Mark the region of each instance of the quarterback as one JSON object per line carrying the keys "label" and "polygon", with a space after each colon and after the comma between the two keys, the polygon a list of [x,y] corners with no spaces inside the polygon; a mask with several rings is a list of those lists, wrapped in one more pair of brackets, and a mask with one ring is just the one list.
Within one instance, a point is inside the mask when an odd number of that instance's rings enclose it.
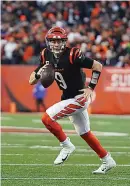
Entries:
{"label": "quarterback", "polygon": [[[46,110],[42,117],[42,121],[45,126],[59,141],[62,147],[61,151],[55,160],[53,164],[58,165],[64,163],[73,152],[75,149],[75,147],[67,136],[62,129],[57,120],[68,116],[70,120],[73,124],[78,135],[94,150],[101,160],[102,162],[101,166],[96,170],[93,171],[94,174],[105,174],[107,171],[116,166],[116,163],[111,156],[109,152],[103,148],[96,136],[91,132],[90,127],[90,123],[87,108],[91,101],[91,98],[93,91],[97,84],[102,70],[102,65],[98,61],[88,58],[82,54],[79,48],[74,47],[69,49],[67,46],[67,36],[66,32],[63,28],[57,27],[52,27],[48,32],[46,36],[46,42],[47,48],[44,48],[41,53],[40,63],[38,67],[32,72],[30,76],[29,83],[32,85],[36,83],[40,80],[42,70],[44,70],[49,62],[54,67],[55,71],[55,80],[63,93],[60,102],[56,103]],[[92,70],[92,74],[90,84],[85,88],[85,74],[83,73],[82,68],[87,68]]]}

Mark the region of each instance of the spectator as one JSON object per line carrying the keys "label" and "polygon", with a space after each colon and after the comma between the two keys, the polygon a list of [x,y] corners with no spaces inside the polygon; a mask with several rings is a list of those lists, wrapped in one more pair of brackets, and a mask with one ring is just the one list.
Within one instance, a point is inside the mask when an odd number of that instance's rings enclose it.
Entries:
{"label": "spectator", "polygon": [[[47,30],[51,27],[55,25],[60,26],[65,28],[68,34],[68,40],[69,38],[68,46],[73,47],[71,46],[81,47],[82,43],[84,43],[88,46],[85,50],[85,54],[89,57],[93,57],[101,61],[104,65],[111,66],[115,66],[118,61],[119,63],[119,56],[124,56],[129,54],[130,49],[129,45],[130,41],[130,23],[129,19],[130,11],[130,2],[112,1],[107,2],[103,1],[96,2],[92,1],[60,1],[48,0],[46,1],[39,0],[35,1],[2,1],[1,6],[1,19],[2,23],[1,28],[2,44],[4,40],[4,44],[2,46],[2,64],[6,63],[9,64],[36,64],[37,61],[33,62],[37,58],[39,49],[45,48],[45,44],[44,40]],[[21,62],[18,62],[15,53],[15,61],[12,53],[17,51],[17,47],[21,51],[18,60],[22,58]],[[21,42],[20,48],[16,46]],[[12,37],[13,43],[10,40]],[[29,40],[26,43],[25,40]]]}
{"label": "spectator", "polygon": [[46,112],[46,107],[44,101],[46,94],[47,93],[45,88],[44,88],[40,82],[38,82],[34,87],[33,92],[33,96],[36,102],[36,111],[39,112],[40,112],[40,106],[42,106],[44,112],[45,110]]}
{"label": "spectator", "polygon": [[11,64],[12,63],[13,65],[13,59],[12,61],[13,57],[13,51],[16,49],[17,45],[14,38],[12,37],[10,37],[8,42],[5,44],[4,48],[5,56],[5,60],[7,64]]}
{"label": "spectator", "polygon": [[115,66],[118,67],[124,67],[125,65],[124,56],[120,56],[119,59],[119,60],[116,64]]}

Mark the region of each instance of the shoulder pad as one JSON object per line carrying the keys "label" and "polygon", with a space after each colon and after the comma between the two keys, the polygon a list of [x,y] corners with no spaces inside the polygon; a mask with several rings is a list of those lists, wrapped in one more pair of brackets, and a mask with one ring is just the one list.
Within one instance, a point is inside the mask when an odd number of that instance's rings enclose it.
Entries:
{"label": "shoulder pad", "polygon": [[74,60],[76,59],[76,57],[80,56],[81,52],[82,51],[78,48],[74,47],[72,49],[71,47],[69,59],[71,64],[73,64]]}

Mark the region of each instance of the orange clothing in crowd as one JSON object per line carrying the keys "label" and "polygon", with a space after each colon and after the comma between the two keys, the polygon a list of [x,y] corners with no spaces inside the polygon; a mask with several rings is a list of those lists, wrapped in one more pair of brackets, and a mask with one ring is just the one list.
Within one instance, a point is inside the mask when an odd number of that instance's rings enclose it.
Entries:
{"label": "orange clothing in crowd", "polygon": [[30,45],[31,46],[27,46],[25,49],[23,56],[23,60],[26,62],[28,62],[30,60],[34,53],[34,50],[32,46]]}

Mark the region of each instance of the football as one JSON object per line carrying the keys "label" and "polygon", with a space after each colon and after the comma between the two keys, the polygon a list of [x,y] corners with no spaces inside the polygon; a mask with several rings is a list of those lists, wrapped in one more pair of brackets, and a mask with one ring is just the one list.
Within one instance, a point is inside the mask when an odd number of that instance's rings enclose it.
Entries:
{"label": "football", "polygon": [[40,80],[42,85],[43,85],[44,88],[48,88],[54,81],[55,77],[55,71],[52,65],[49,64],[47,65],[46,66],[43,71],[42,71]]}

